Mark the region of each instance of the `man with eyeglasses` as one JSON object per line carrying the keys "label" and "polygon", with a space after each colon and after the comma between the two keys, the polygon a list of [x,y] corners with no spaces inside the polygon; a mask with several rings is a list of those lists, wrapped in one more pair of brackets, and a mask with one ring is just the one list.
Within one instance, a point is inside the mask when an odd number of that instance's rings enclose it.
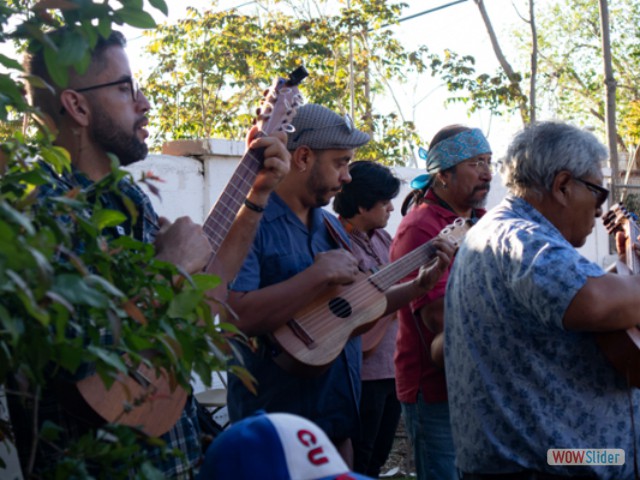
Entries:
{"label": "man with eyeglasses", "polygon": [[[148,118],[150,104],[133,78],[125,49],[126,40],[120,32],[113,32],[106,38],[99,37],[91,55],[91,61],[85,73],[81,74],[70,68],[68,86],[60,87],[53,82],[47,68],[43,50],[31,51],[25,62],[26,73],[42,78],[50,88],[39,88],[29,85],[31,101],[47,119],[47,124],[57,135],[55,144],[65,148],[70,153],[72,171],[59,174],[49,167],[51,184],[42,187],[40,196],[61,195],[75,188],[87,189],[111,173],[114,156],[122,166],[142,160],[147,156]],[[186,216],[172,222],[158,217],[145,193],[127,178],[118,183],[119,192],[129,199],[138,212],[135,222],[119,194],[104,194],[99,200],[105,207],[121,211],[128,219],[114,232],[107,232],[107,236],[130,235],[137,239],[155,245],[157,258],[176,264],[189,273],[201,272],[208,265],[208,272],[222,277],[221,286],[210,294],[224,299],[228,281],[235,276],[250,246],[262,214],[259,206],[266,203],[272,190],[288,172],[290,156],[286,148],[286,133],[256,139],[257,127],[249,131],[248,144],[253,148],[264,148],[264,163],[247,197],[249,206],[241,208],[227,237],[222,244],[214,261],[210,263],[211,247],[200,226],[195,224]],[[168,478],[190,478],[201,456],[201,449],[195,404],[190,396],[178,423],[162,437],[169,447],[181,453],[160,458],[157,449],[149,449],[149,461]],[[71,437],[86,429],[85,423],[67,411],[56,395],[48,392],[39,408],[39,425],[21,425],[18,441],[27,437],[19,451],[24,463],[28,462],[32,447],[37,446],[36,466],[47,467],[47,455],[60,455],[64,452],[44,452],[47,442],[38,444],[27,438],[33,431],[38,431],[44,421],[51,419],[62,428],[64,435]],[[46,34],[54,38],[67,32],[63,29]]]}
{"label": "man with eyeglasses", "polygon": [[[457,477],[454,465],[455,453],[451,436],[442,350],[443,314],[444,297],[449,268],[431,290],[399,310],[399,331],[397,336],[395,362],[397,395],[400,401],[406,428],[411,439],[418,480],[438,479],[451,480]],[[426,161],[427,173],[412,180],[413,191],[405,200],[401,210],[404,217],[399,226],[390,249],[391,260],[395,261],[421,245],[437,237],[441,230],[461,216],[475,223],[485,212],[483,208],[492,181],[491,164],[492,152],[488,141],[480,130],[460,125],[449,125],[437,132],[430,143]],[[416,277],[414,272],[408,279]]]}
{"label": "man with eyeglasses", "polygon": [[229,303],[238,316],[237,326],[246,334],[256,338],[256,350],[239,345],[244,365],[257,380],[256,393],[249,391],[239,378],[231,376],[228,386],[228,407],[232,423],[260,411],[293,413],[309,419],[320,426],[334,443],[349,465],[353,465],[351,438],[358,433],[358,405],[360,394],[360,374],[361,352],[359,337],[350,339],[335,361],[322,373],[302,369],[302,373],[284,369],[278,361],[287,355],[268,335],[285,324],[330,286],[353,283],[359,271],[357,258],[340,246],[349,242],[348,236],[337,218],[322,208],[350,181],[349,164],[355,155],[356,149],[369,141],[369,135],[354,128],[350,120],[320,105],[308,104],[301,107],[291,122],[297,131],[289,136],[287,147],[292,156],[290,172],[271,195],[252,249],[231,288]]}
{"label": "man with eyeglasses", "polygon": [[[445,366],[457,463],[465,480],[594,478],[607,479],[634,479],[634,460],[639,432],[632,422],[640,416],[640,391],[627,386],[625,379],[610,365],[596,343],[597,333],[631,328],[637,324],[640,307],[640,277],[607,273],[597,264],[585,259],[578,251],[592,230],[607,198],[601,165],[607,159],[607,149],[589,132],[561,122],[544,122],[528,126],[513,138],[500,171],[510,194],[467,233],[450,273],[445,300]],[[606,449],[622,449],[627,456],[622,465],[582,461],[570,466],[553,449]]]}

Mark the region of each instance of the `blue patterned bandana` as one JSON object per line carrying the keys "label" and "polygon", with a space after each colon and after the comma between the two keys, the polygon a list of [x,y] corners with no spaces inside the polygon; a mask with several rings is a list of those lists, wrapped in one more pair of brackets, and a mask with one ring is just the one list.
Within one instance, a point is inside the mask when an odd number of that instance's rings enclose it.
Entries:
{"label": "blue patterned bandana", "polygon": [[452,167],[463,161],[478,155],[491,153],[491,148],[487,140],[480,129],[475,128],[470,130],[461,132],[451,137],[437,143],[433,148],[429,150],[427,157],[427,173],[419,176],[412,180],[411,185],[412,189],[422,189],[429,185],[433,178],[434,174]]}

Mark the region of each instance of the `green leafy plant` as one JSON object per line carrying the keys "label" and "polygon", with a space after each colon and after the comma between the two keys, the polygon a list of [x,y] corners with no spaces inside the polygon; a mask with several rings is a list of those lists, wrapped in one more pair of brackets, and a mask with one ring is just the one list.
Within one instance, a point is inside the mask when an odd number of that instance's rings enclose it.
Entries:
{"label": "green leafy plant", "polygon": [[[70,168],[69,153],[53,144],[55,134],[51,124],[25,101],[22,80],[47,89],[42,79],[25,77],[17,60],[0,54],[0,63],[7,73],[0,73],[0,115],[4,135],[0,148],[0,384],[7,394],[28,402],[38,402],[51,379],[62,374],[72,376],[88,366],[96,371],[108,387],[118,374],[128,372],[123,353],[135,364],[139,362],[169,372],[177,385],[188,387],[192,372],[197,372],[206,384],[214,370],[224,369],[231,352],[229,337],[242,337],[230,323],[216,323],[207,293],[219,284],[218,277],[202,274],[190,276],[173,265],[154,259],[154,247],[125,236],[113,240],[105,232],[126,220],[122,212],[106,209],[95,199],[107,191],[119,195],[118,184],[127,173],[114,166],[112,173],[88,189],[77,188],[43,201],[38,195],[39,189],[51,181],[51,173],[39,160],[62,172]],[[36,42],[45,48],[49,70],[54,81],[64,86],[69,66],[81,71],[88,66],[88,51],[100,35],[109,35],[113,23],[147,27],[155,25],[139,0],[106,1],[99,4],[69,0],[43,0],[37,3],[11,0],[0,6],[1,44],[12,42],[17,52],[23,51],[25,42]],[[160,439],[143,436],[135,429],[118,425],[103,425],[85,433],[71,444],[61,443],[65,433],[59,424],[46,423],[36,434],[32,450],[42,445],[57,450],[65,449],[61,460],[40,472],[45,478],[127,478],[129,468],[135,468],[139,478],[160,478],[142,450],[143,443],[166,450]],[[24,133],[6,125],[24,115],[39,120]],[[68,32],[55,44],[44,34],[46,29],[65,25]],[[0,441],[12,441],[11,424],[0,423]],[[131,217],[139,215],[128,198],[121,197]],[[165,0],[152,0],[150,5],[166,13]],[[250,385],[250,377],[240,368],[234,371]],[[34,456],[23,475],[30,479]],[[181,454],[165,450],[164,455]]]}

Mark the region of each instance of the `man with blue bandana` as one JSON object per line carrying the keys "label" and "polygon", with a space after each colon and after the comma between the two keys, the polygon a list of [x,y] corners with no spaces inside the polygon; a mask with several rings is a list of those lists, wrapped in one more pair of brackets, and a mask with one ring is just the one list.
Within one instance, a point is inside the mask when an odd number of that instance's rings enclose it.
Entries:
{"label": "man with blue bandana", "polygon": [[[449,480],[457,478],[454,462],[455,454],[450,428],[447,391],[443,365],[442,333],[444,297],[448,270],[430,291],[399,311],[399,330],[397,339],[395,361],[397,394],[401,404],[406,427],[413,446],[418,480]],[[411,183],[414,190],[404,202],[402,212],[404,216],[391,246],[390,257],[393,262],[438,235],[442,229],[460,216],[474,222],[485,213],[483,207],[489,191],[491,179],[491,148],[480,130],[453,124],[440,130],[432,140],[427,158],[427,174],[419,176]]]}

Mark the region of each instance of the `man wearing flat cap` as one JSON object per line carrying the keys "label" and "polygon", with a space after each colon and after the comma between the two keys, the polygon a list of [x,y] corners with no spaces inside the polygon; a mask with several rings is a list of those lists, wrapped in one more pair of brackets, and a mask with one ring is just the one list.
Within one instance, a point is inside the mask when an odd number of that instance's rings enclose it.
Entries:
{"label": "man wearing flat cap", "polygon": [[286,370],[275,362],[284,354],[268,335],[287,323],[295,313],[312,302],[318,293],[332,286],[353,283],[358,272],[358,262],[352,254],[340,247],[340,242],[349,243],[348,236],[337,218],[322,209],[351,179],[348,166],[357,148],[369,142],[369,135],[354,128],[350,117],[339,115],[320,105],[308,104],[300,108],[292,121],[295,131],[289,134],[287,146],[292,155],[290,171],[271,195],[268,204],[254,206],[265,210],[252,248],[241,270],[230,288],[229,304],[238,316],[237,326],[249,337],[256,337],[256,349],[252,351],[247,346],[239,345],[240,361],[257,380],[256,394],[249,391],[239,378],[230,375],[228,390],[228,405],[231,422],[235,422],[259,410],[297,414],[311,420],[323,429],[350,466],[352,461],[351,438],[358,433],[358,405],[360,393],[361,346],[359,337],[349,340],[337,359],[322,374],[304,375]]}

